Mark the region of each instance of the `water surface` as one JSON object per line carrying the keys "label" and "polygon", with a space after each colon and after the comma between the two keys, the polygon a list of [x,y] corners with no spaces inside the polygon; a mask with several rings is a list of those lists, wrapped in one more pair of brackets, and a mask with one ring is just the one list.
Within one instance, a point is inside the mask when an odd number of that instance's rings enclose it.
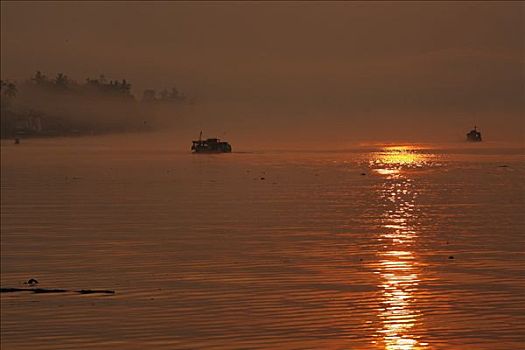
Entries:
{"label": "water surface", "polygon": [[70,139],[24,140],[21,145],[1,144],[1,287],[21,287],[28,278],[38,278],[40,288],[87,289],[115,289],[116,295],[1,293],[1,345],[6,349],[120,348],[125,349],[223,348],[282,349],[328,348],[345,349],[519,349],[525,347],[524,158],[522,150],[459,145],[455,148],[399,146],[360,148],[335,152],[254,151],[219,155],[194,155],[165,147],[114,143],[107,139],[74,138]]}

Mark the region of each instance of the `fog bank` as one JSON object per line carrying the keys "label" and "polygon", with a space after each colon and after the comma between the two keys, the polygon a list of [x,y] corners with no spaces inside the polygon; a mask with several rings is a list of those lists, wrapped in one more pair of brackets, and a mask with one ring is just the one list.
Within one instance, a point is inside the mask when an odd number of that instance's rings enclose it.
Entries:
{"label": "fog bank", "polygon": [[197,134],[202,128],[210,135],[248,135],[253,139],[264,139],[293,144],[297,142],[338,143],[369,141],[459,141],[474,124],[481,128],[486,140],[524,142],[524,80],[525,4],[517,2],[376,2],[281,2],[277,3],[197,2],[115,2],[103,3],[23,2],[2,2],[1,46],[2,78],[19,79],[36,70],[55,72],[67,71],[74,77],[93,76],[103,73],[133,81],[132,93],[139,97],[144,89],[176,83],[195,99],[195,105],[184,112],[175,127]]}

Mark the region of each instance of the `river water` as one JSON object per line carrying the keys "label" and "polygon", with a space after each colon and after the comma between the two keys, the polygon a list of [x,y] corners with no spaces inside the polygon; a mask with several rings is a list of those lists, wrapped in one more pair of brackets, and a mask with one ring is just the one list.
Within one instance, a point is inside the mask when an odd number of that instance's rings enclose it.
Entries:
{"label": "river water", "polygon": [[[3,141],[1,151],[1,288],[28,288],[24,281],[37,278],[39,288],[59,288],[72,291],[64,293],[1,293],[1,344],[3,349],[362,349],[521,349],[525,347],[525,160],[523,149],[494,147],[490,145],[420,146],[409,144],[355,148],[333,152],[295,151],[255,151],[216,155],[196,155],[155,145],[112,142],[110,138],[25,140],[19,145]],[[82,295],[73,291],[83,289],[111,289],[117,293]]]}

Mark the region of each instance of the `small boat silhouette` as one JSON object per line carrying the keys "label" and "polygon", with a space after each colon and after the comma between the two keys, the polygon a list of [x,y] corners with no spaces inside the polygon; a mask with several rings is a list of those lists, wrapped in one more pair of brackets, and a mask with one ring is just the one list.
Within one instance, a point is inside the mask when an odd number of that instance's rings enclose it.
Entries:
{"label": "small boat silhouette", "polygon": [[217,138],[209,138],[205,140],[202,139],[202,130],[200,133],[199,139],[192,141],[192,145],[191,150],[195,153],[228,153],[232,151],[232,148],[230,144]]}
{"label": "small boat silhouette", "polygon": [[474,129],[470,131],[470,132],[466,134],[467,140],[467,141],[474,142],[481,142],[482,140],[481,133],[478,131],[477,130],[476,126],[474,126]]}

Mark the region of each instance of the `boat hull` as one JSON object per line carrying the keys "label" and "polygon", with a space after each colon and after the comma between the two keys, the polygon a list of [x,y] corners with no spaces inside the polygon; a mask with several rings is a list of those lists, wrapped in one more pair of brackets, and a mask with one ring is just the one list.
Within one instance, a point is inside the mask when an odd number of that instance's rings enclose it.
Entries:
{"label": "boat hull", "polygon": [[193,153],[208,153],[206,154],[215,153],[231,153],[231,150],[193,150]]}
{"label": "boat hull", "polygon": [[226,144],[222,144],[215,147],[208,147],[196,146],[192,147],[192,151],[195,153],[231,153],[232,149],[230,145],[225,143]]}

